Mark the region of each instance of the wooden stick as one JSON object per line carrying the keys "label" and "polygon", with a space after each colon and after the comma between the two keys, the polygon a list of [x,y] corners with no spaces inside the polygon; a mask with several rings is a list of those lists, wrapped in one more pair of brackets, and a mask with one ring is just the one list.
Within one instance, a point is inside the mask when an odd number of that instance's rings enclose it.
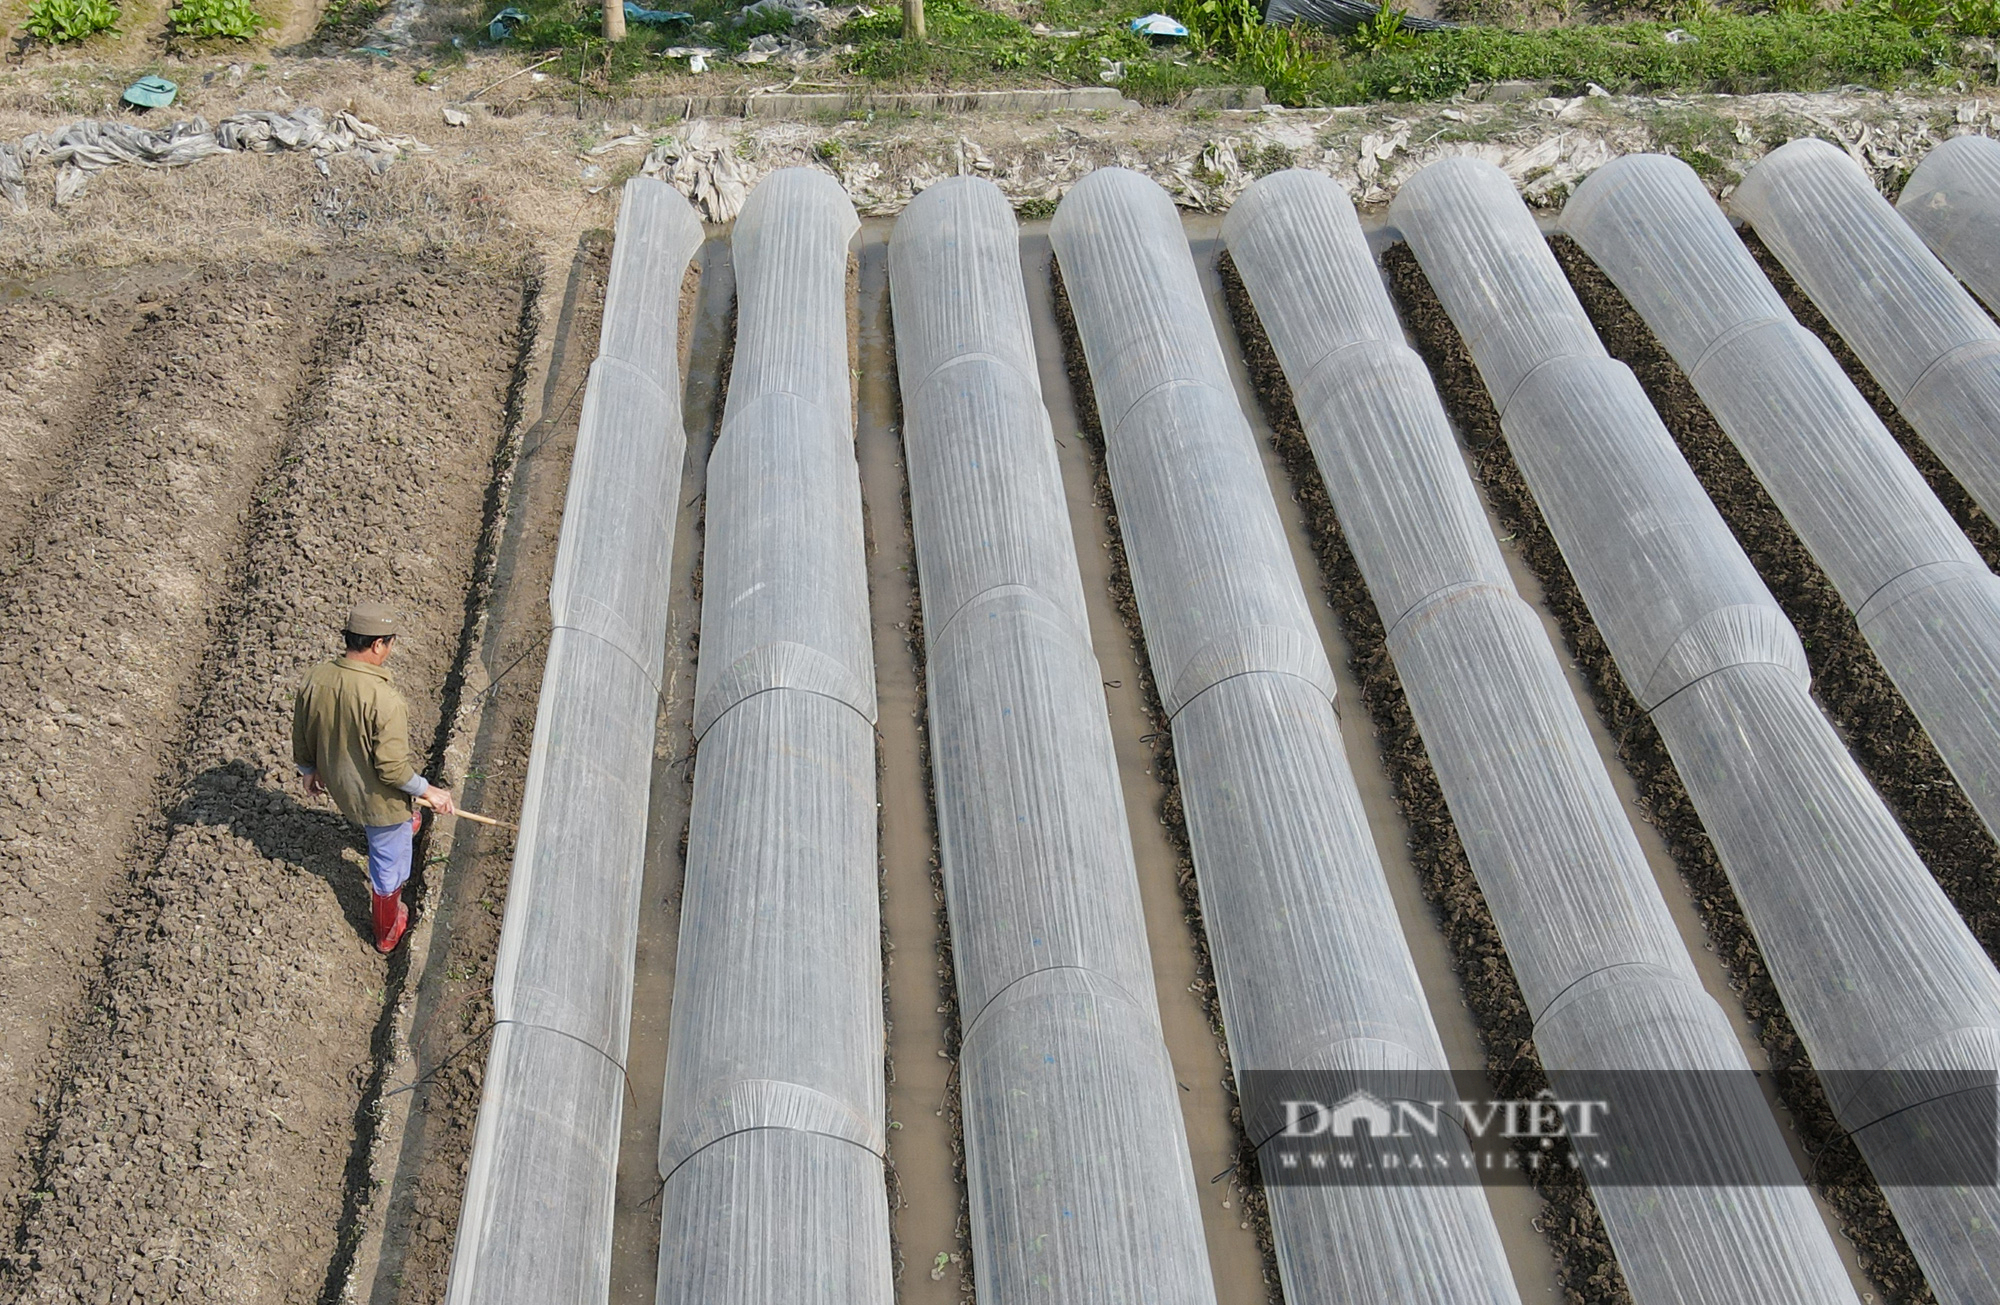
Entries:
{"label": "wooden stick", "polygon": [[560,52],[510,73],[459,103],[469,104],[477,101],[485,94],[514,78],[539,68],[562,57]]}
{"label": "wooden stick", "polygon": [[[457,807],[449,814],[481,824],[517,830],[517,824],[474,813]],[[433,810],[437,809],[427,798],[417,797],[417,803]]]}

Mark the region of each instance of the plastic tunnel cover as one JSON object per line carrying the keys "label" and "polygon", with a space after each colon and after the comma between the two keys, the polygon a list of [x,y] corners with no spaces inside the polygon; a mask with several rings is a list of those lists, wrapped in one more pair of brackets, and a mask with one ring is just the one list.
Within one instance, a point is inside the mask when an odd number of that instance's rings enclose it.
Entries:
{"label": "plastic tunnel cover", "polygon": [[[2000,587],[1823,344],[1795,322],[1690,168],[1664,156],[1627,156],[1589,178],[1565,213],[1564,226],[1610,275],[1673,355],[1859,619],[1860,629],[1990,826],[2000,823]],[[1810,700],[1787,683],[1748,674],[1703,682],[1656,712],[1656,720],[1741,899],[1773,976],[1815,1064],[1848,1070],[2000,1068],[2000,975]],[[1885,1184],[1885,1192],[1940,1301],[1994,1300],[2000,1241],[1991,1230],[1997,1206],[1992,1188],[1924,1192]],[[1845,1123],[1855,1130],[1923,1103],[1910,1082],[1861,1093],[1849,1081],[1828,1093]],[[1902,1143],[1891,1131],[1868,1127],[1858,1141],[1877,1166]]]}
{"label": "plastic tunnel cover", "polygon": [[665,183],[637,177],[624,187],[600,340],[581,414],[551,594],[554,628],[550,638],[493,990],[496,1021],[464,1194],[447,1298],[456,1305],[546,1305],[550,1302],[602,1302],[609,1291],[612,1211],[648,804],[657,688],[666,635],[669,562],[684,451],[675,333],[682,276],[703,235],[687,202]]}
{"label": "plastic tunnel cover", "polygon": [[914,533],[928,630],[928,686],[940,843],[964,1026],[960,1070],[977,1294],[995,1305],[1094,1300],[1211,1305],[1215,1299],[1176,1083],[1160,1030],[1145,928],[1100,672],[1093,656],[1053,436],[1039,386],[1014,213],[998,189],[984,180],[952,179],[926,189],[899,218],[889,250]]}
{"label": "plastic tunnel cover", "polygon": [[1903,190],[1896,208],[1943,262],[1995,312],[2000,312],[2000,141],[1981,135],[1964,135],[1941,143],[1916,166]]}
{"label": "plastic tunnel cover", "polygon": [[[1456,159],[1425,168],[1400,193],[1392,212],[1453,320],[1462,328],[1489,389],[1513,388],[1502,418],[1505,437],[1621,670],[1672,742],[1667,709],[1740,684],[1779,688],[1812,710],[1798,641],[1627,369],[1607,359],[1545,241],[1505,175],[1488,165]],[[1803,1186],[1597,1188],[1597,1200],[1634,1297],[1640,1301],[1808,1302],[1853,1299],[1853,1290],[1824,1226]],[[1671,955],[1672,987],[1644,977],[1646,967],[1580,976],[1538,1023],[1537,1040],[1553,1078],[1565,1067],[1627,1069],[1748,1069],[1748,1062],[1720,1010],[1695,984],[1691,963],[1644,871],[1628,865],[1629,894],[1649,899],[1640,925],[1650,942],[1630,960]],[[1778,1144],[1777,1125],[1766,1116],[1736,1140],[1753,1149]],[[1582,881],[1559,895],[1608,908],[1614,898]],[[1535,345],[1506,338],[1506,321],[1536,320]],[[1439,678],[1480,676],[1468,663],[1449,662]],[[1474,640],[1458,635],[1459,656],[1478,660]],[[1428,736],[1430,725],[1413,689],[1412,706]],[[1521,969],[1515,936],[1502,920],[1510,952]],[[1460,721],[1462,709],[1433,713],[1443,723]]]}
{"label": "plastic tunnel cover", "polygon": [[1857,162],[1826,142],[1806,138],[1776,149],[1748,173],[1731,201],[1888,393],[1921,437],[1990,516],[2000,511],[2000,354],[2000,328],[1876,190]]}
{"label": "plastic tunnel cover", "polygon": [[[1166,194],[1142,175],[1104,168],[1079,181],[1060,206],[1051,233],[1105,421],[1106,456],[1150,658],[1162,685],[1187,685],[1172,719],[1175,751],[1206,927],[1236,1070],[1355,1067],[1443,1070],[1446,1066],[1362,812],[1329,697],[1330,678],[1249,425],[1237,405],[1182,227]],[[1518,1300],[1484,1197],[1475,1186],[1267,1186],[1283,1288],[1293,1305],[1386,1300],[1434,1305],[1513,1305]],[[1215,646],[1237,649],[1230,676],[1200,685],[1200,653]]]}
{"label": "plastic tunnel cover", "polygon": [[876,828],[873,665],[847,358],[846,252],[859,223],[840,186],[824,173],[798,169],[774,172],[751,193],[733,231],[739,328],[727,407],[709,471],[695,771],[661,1124],[662,1226],[656,1299],[662,1305],[751,1305],[807,1299],[827,1305],[887,1305],[893,1296],[884,1165],[884,1046]]}

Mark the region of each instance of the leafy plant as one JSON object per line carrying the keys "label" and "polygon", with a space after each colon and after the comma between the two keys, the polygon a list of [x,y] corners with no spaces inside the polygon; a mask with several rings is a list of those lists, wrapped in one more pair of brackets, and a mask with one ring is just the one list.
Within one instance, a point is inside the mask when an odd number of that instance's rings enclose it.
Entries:
{"label": "leafy plant", "polygon": [[250,0],[180,0],[169,16],[169,26],[174,35],[194,39],[220,39],[249,40],[268,25],[268,20],[256,11]]}
{"label": "leafy plant", "polygon": [[1234,53],[1244,45],[1257,43],[1259,30],[1266,28],[1254,0],[1199,0],[1188,9],[1184,22],[1202,43],[1226,53]]}
{"label": "leafy plant", "polygon": [[120,10],[109,0],[33,0],[24,25],[31,36],[49,43],[57,44],[80,41],[99,32],[116,30]]}
{"label": "leafy plant", "polygon": [[1356,51],[1365,54],[1391,51],[1409,47],[1418,43],[1419,37],[1403,27],[1404,10],[1384,4],[1349,37],[1349,43]]}

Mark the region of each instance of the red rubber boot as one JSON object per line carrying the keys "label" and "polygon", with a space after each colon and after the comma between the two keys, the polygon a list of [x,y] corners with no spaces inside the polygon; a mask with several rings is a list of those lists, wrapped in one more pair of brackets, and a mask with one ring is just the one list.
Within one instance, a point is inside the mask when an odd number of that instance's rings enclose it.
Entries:
{"label": "red rubber boot", "polygon": [[379,953],[388,954],[395,949],[403,937],[408,925],[408,909],[401,896],[401,888],[389,895],[372,894],[375,945]]}

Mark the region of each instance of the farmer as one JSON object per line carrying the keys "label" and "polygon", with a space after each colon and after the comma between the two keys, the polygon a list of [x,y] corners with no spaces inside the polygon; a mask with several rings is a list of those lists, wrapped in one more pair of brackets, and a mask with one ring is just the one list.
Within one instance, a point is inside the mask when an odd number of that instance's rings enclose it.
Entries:
{"label": "farmer", "polygon": [[345,655],[314,667],[297,693],[293,726],[294,757],[308,795],[329,794],[339,809],[366,829],[375,947],[383,954],[393,951],[405,933],[409,915],[400,893],[411,872],[413,842],[421,817],[412,810],[412,798],[420,798],[443,815],[455,811],[451,795],[416,773],[410,760],[407,705],[384,665],[393,651],[397,624],[388,606],[365,602],[351,610],[344,627]]}

